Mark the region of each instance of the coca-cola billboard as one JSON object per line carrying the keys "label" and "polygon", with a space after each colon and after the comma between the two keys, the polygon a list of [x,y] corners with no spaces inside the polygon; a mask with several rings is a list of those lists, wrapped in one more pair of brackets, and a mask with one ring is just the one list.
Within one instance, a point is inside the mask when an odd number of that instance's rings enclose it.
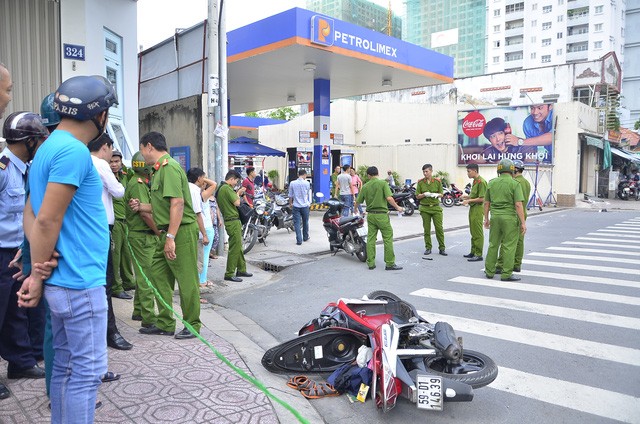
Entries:
{"label": "coca-cola billboard", "polygon": [[483,165],[496,164],[502,159],[521,160],[527,165],[549,165],[553,163],[553,153],[554,131],[555,122],[552,103],[539,105],[495,108],[458,112],[458,138],[459,150],[458,165],[464,165],[472,163]]}

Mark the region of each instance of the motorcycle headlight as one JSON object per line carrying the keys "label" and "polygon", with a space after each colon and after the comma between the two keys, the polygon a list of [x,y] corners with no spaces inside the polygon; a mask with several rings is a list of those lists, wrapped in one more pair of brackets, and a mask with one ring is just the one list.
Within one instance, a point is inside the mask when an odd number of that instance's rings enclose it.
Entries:
{"label": "motorcycle headlight", "polygon": [[256,206],[256,212],[260,215],[264,214],[265,210],[265,206],[263,205],[260,205]]}

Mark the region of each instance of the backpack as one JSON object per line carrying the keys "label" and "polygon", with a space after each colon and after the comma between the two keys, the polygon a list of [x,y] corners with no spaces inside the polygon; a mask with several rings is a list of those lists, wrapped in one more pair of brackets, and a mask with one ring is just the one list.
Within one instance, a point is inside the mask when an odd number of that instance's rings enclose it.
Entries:
{"label": "backpack", "polygon": [[362,383],[370,387],[373,374],[372,370],[367,367],[362,368],[357,365],[345,364],[337,369],[327,378],[327,382],[333,386],[339,393],[348,393],[354,396],[357,396]]}
{"label": "backpack", "polygon": [[[249,204],[245,200],[241,199],[240,205],[236,207],[238,211],[239,215],[239,219],[244,226],[249,220],[251,216],[253,210]],[[218,200],[218,195],[220,188],[227,183],[223,181],[217,186],[214,196],[217,202]]]}

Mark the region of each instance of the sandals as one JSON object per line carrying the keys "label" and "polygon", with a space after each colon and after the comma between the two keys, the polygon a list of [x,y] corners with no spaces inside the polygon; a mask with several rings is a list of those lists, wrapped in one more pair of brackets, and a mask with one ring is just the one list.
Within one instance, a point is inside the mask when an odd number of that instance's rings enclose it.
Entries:
{"label": "sandals", "polygon": [[120,379],[121,377],[122,376],[113,372],[108,371],[108,372],[102,375],[101,378],[102,383],[105,383],[115,381]]}
{"label": "sandals", "polygon": [[305,398],[312,399],[316,399],[324,397],[328,397],[339,396],[340,394],[334,387],[327,383],[318,383],[302,375],[298,375],[291,378],[286,384],[289,387],[300,391]]}
{"label": "sandals", "polygon": [[200,304],[207,304],[209,303],[205,298],[201,297],[200,298]]}

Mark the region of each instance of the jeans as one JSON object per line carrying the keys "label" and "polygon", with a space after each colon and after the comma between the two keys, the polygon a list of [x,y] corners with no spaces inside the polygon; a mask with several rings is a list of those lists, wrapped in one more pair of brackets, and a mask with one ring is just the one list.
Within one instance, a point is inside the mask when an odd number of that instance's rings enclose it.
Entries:
{"label": "jeans", "polygon": [[55,286],[45,285],[44,294],[50,309],[53,338],[53,345],[55,353],[50,391],[51,405],[51,424],[76,424],[93,423],[97,390],[101,382],[100,377],[107,372],[107,348],[106,344],[107,318],[107,304],[104,286],[81,290],[76,290]]}
{"label": "jeans", "polygon": [[309,207],[293,207],[292,211],[294,227],[296,235],[296,240],[297,244],[301,244],[304,240],[305,241],[309,239]]}
{"label": "jeans", "polygon": [[208,274],[208,267],[210,258],[209,255],[212,248],[214,242],[215,232],[214,226],[209,228],[205,228],[207,236],[209,243],[203,246],[203,256],[202,260],[203,262],[201,271],[199,277],[199,281],[201,285],[207,284]]}
{"label": "jeans", "polygon": [[345,205],[342,212],[342,216],[350,216],[353,209],[354,200],[353,195],[349,194],[350,195],[340,195],[340,199]]}

